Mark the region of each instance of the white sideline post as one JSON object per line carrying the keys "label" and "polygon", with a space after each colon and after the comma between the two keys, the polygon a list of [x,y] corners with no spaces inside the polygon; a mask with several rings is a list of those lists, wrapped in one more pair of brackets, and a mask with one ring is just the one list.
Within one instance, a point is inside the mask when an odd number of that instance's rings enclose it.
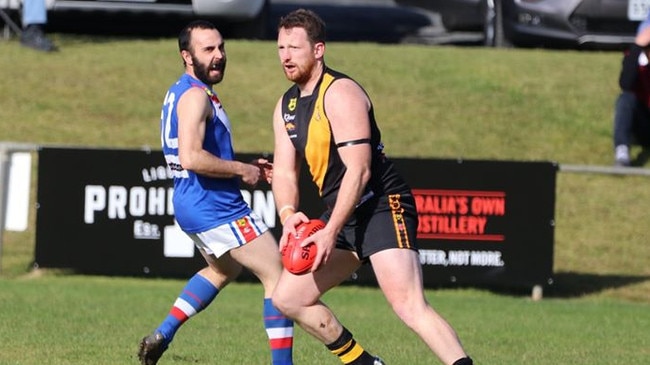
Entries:
{"label": "white sideline post", "polygon": [[9,159],[10,159],[9,152],[4,144],[0,144],[0,184],[1,188],[0,193],[0,273],[2,269],[1,265],[2,261],[2,247],[4,228],[6,212],[6,198],[8,194],[8,182],[9,180],[8,175]]}
{"label": "white sideline post", "polygon": [[8,170],[6,170],[5,175],[8,171],[8,190],[5,203],[6,209],[4,230],[13,231],[25,231],[28,227],[29,209],[31,186],[32,157],[30,152],[14,152],[9,154]]}
{"label": "white sideline post", "polygon": [[531,298],[534,301],[539,301],[542,299],[543,295],[543,287],[540,285],[534,285],[532,289]]}
{"label": "white sideline post", "polygon": [[5,229],[7,206],[10,176],[10,169],[11,155],[15,152],[31,152],[37,150],[37,146],[35,145],[9,142],[0,142],[0,273],[2,270],[2,254],[3,234]]}

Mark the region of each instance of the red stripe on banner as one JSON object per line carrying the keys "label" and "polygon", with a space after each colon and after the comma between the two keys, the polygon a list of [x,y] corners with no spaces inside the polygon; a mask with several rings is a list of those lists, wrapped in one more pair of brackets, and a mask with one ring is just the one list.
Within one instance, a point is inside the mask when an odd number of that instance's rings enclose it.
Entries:
{"label": "red stripe on banner", "polygon": [[178,320],[182,322],[186,321],[188,317],[186,313],[181,310],[181,309],[177,307],[173,307],[170,312],[170,314],[176,318]]}
{"label": "red stripe on banner", "polygon": [[434,239],[459,240],[489,241],[505,241],[505,236],[496,234],[475,235],[469,234],[448,234],[426,233],[419,233],[417,238]]}
{"label": "red stripe on banner", "polygon": [[430,195],[453,196],[471,196],[494,197],[505,197],[506,193],[502,191],[490,191],[468,190],[453,190],[449,189],[445,190],[437,189],[412,189],[412,193],[415,195]]}
{"label": "red stripe on banner", "polygon": [[269,341],[271,349],[283,349],[292,347],[293,343],[293,337],[285,337],[287,338],[270,339]]}

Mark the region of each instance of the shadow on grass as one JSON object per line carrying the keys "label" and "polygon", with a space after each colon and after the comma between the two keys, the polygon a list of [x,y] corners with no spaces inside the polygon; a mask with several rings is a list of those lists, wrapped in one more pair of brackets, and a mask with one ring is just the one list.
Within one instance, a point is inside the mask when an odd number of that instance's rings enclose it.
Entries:
{"label": "shadow on grass", "polygon": [[[607,290],[618,289],[645,282],[650,282],[650,275],[627,275],[566,272],[557,272],[552,275],[554,284],[544,286],[542,296],[548,298],[571,299],[600,293]],[[496,284],[465,284],[456,285],[444,284],[425,287],[425,289],[452,289],[471,288],[485,290],[498,295],[504,295],[518,297],[531,297],[533,291],[532,287],[519,286],[515,287]],[[35,268],[22,278],[38,278],[44,276],[66,276],[80,274],[68,269],[49,269]],[[343,282],[342,286],[379,287],[374,280],[357,281],[352,278]],[[246,271],[236,281],[241,282],[259,283],[252,275]]]}
{"label": "shadow on grass", "polygon": [[562,272],[554,274],[554,284],[545,289],[544,296],[548,297],[563,298],[572,298],[597,293],[611,289],[616,289],[650,280],[650,276],[628,275],[605,274],[603,275],[588,273]]}
{"label": "shadow on grass", "polygon": [[[650,281],[650,276],[634,275],[599,274],[587,273],[565,272],[553,273],[553,284],[543,287],[543,297],[548,298],[560,298],[564,299],[577,298],[598,293],[612,289],[618,289],[646,281]],[[486,286],[479,286],[478,288],[488,290],[496,294],[519,296],[530,296],[532,292],[532,288],[505,288]]]}
{"label": "shadow on grass", "polygon": [[650,146],[643,146],[642,149],[632,162],[632,166],[645,166],[645,165],[650,159]]}
{"label": "shadow on grass", "polygon": [[[614,289],[620,289],[643,282],[650,281],[650,275],[597,274],[591,273],[567,272],[554,272],[552,276],[552,284],[544,285],[540,294],[544,298],[558,298],[565,299],[578,298]],[[533,283],[529,286],[510,283],[487,282],[483,283],[466,283],[447,284],[441,283],[437,285],[433,284],[425,285],[425,289],[474,289],[485,290],[498,295],[504,295],[518,297],[534,297],[533,292]],[[360,269],[359,273],[363,276],[363,280],[357,281],[356,278],[344,282],[343,285],[353,285],[371,287],[378,287],[373,274],[369,272],[363,272],[364,269]]]}

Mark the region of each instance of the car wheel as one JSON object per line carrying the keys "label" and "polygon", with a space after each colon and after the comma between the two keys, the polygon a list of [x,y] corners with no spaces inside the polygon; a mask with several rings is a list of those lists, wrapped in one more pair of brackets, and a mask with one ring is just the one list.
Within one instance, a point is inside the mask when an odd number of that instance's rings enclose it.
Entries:
{"label": "car wheel", "polygon": [[503,24],[503,11],[502,0],[485,0],[482,5],[484,18],[484,26],[483,31],[484,41],[484,45],[488,47],[510,47],[511,44],[505,34]]}

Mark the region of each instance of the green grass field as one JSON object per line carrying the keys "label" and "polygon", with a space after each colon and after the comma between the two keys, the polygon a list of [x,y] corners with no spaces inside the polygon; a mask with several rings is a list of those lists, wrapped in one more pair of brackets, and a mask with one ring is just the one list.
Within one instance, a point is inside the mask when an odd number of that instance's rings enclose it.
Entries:
{"label": "green grass field", "polygon": [[[610,165],[612,161],[611,122],[620,65],[619,52],[593,52],[329,43],[327,64],[358,79],[372,96],[389,155],[411,157],[555,161],[561,164]],[[616,176],[559,172],[557,185],[554,273],[555,281],[540,302],[531,301],[527,292],[512,293],[484,288],[450,288],[426,290],[428,299],[455,327],[468,351],[478,364],[612,364],[645,363],[650,356],[650,250],[646,225],[649,177],[642,176]],[[0,140],[52,145],[135,148],[146,145],[157,149],[159,108],[166,89],[183,71],[174,39],[140,40],[54,36],[62,52],[47,55],[24,49],[14,40],[0,43]],[[35,215],[32,211],[28,232],[4,232],[0,281],[0,365],[46,364],[135,364],[137,342],[162,320],[185,281],[176,280],[92,277],[29,271],[33,256]],[[261,317],[261,286],[239,282],[226,289],[211,307],[184,327],[160,364],[263,364],[269,361]],[[234,125],[235,148],[243,152],[266,152],[272,149],[271,113],[278,97],[289,85],[281,72],[273,42],[227,41],[229,64],[225,80],[217,89]],[[326,299],[365,347],[380,354],[390,364],[414,365],[435,363],[425,346],[394,317],[377,288],[343,287],[330,292]],[[295,353],[296,364],[337,364],[337,360],[301,330],[297,330]]]}

